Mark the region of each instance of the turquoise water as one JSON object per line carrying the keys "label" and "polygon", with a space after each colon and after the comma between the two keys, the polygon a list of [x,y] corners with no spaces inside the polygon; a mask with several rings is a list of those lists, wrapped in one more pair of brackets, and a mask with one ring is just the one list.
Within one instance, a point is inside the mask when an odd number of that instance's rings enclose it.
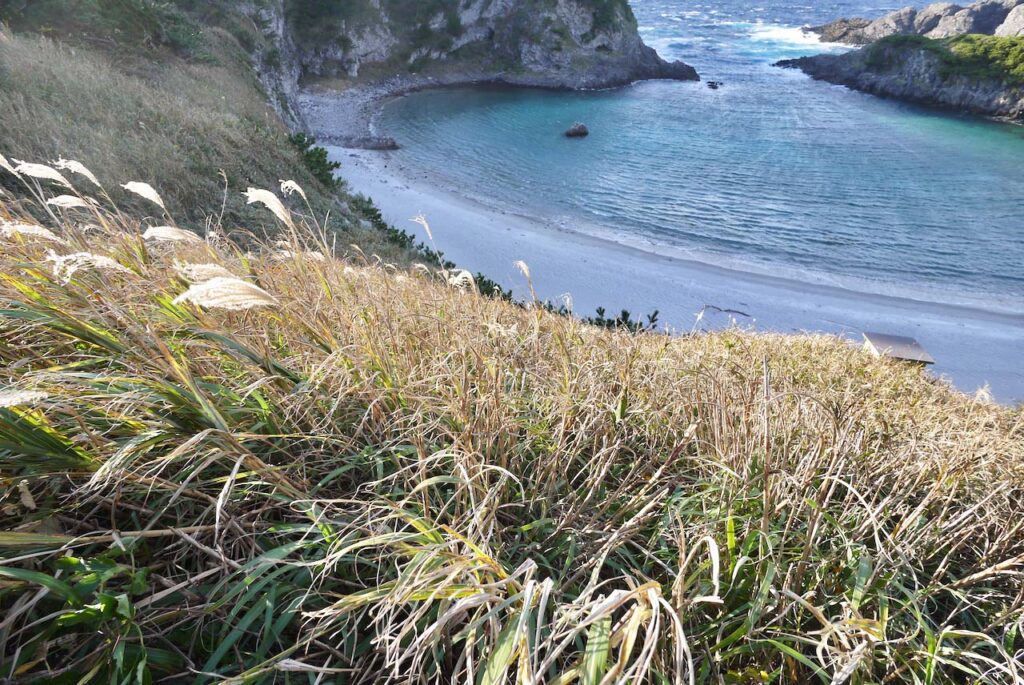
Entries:
{"label": "turquoise water", "polygon": [[[417,93],[388,105],[376,125],[402,143],[401,159],[463,192],[521,212],[550,218],[568,228],[596,234],[651,251],[726,264],[737,268],[875,292],[1024,312],[1024,128],[917,108],[860,94],[770,66],[775,60],[832,49],[804,36],[797,27],[850,15],[877,15],[891,8],[852,0],[809,7],[777,2],[754,6],[731,1],[702,5],[676,0],[638,0],[634,4],[644,38],[665,57],[686,59],[706,79],[726,82],[718,91],[701,84],[649,82],[614,91],[571,93],[502,89],[462,89]],[[591,137],[570,141],[561,134],[575,119],[589,124]]]}

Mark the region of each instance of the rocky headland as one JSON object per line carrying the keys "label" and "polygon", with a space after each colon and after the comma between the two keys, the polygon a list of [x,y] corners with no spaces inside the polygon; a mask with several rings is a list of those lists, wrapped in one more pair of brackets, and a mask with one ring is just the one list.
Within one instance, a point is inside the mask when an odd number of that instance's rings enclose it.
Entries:
{"label": "rocky headland", "polygon": [[893,35],[918,35],[936,39],[942,39],[971,34],[978,34],[1008,37],[1024,36],[1024,0],[982,0],[966,6],[949,3],[933,3],[919,10],[913,7],[906,7],[873,20],[862,18],[843,18],[822,26],[810,27],[807,31],[818,35],[823,42],[862,46]]}
{"label": "rocky headland", "polygon": [[306,129],[324,142],[355,147],[389,147],[393,142],[377,138],[371,130],[372,116],[383,99],[426,88],[483,83],[566,89],[595,89],[619,86],[643,79],[700,80],[696,71],[686,63],[665,61],[640,39],[635,18],[627,0],[438,0],[430,3],[411,0],[354,0],[343,4],[295,0],[279,0],[252,10],[256,18],[269,29],[274,41],[256,56],[262,80],[269,91],[277,94],[276,106],[293,127]]}
{"label": "rocky headland", "polygon": [[874,20],[857,18],[841,19],[826,25],[807,29],[827,42],[864,46],[859,49],[840,54],[824,54],[779,62],[777,66],[800,69],[814,78],[845,86],[880,96],[1024,123],[1024,0],[983,0],[965,7],[949,3],[932,4],[920,10],[908,7]]}

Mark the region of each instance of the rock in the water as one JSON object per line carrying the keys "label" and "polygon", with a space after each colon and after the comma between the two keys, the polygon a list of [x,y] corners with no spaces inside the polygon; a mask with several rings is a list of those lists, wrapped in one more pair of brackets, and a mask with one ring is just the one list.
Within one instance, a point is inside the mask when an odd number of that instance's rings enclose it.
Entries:
{"label": "rock in the water", "polygon": [[576,122],[565,133],[566,137],[573,138],[581,138],[589,136],[589,129],[584,123]]}

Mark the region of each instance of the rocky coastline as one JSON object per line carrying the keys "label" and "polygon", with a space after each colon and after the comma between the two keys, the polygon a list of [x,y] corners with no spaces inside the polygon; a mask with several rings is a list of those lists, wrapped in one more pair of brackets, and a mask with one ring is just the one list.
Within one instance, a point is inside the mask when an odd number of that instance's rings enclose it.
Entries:
{"label": "rocky coastline", "polygon": [[[327,144],[370,149],[393,149],[398,142],[374,134],[371,122],[383,101],[420,89],[481,84],[579,90],[619,87],[641,79],[701,80],[696,70],[682,62],[667,62],[641,40],[635,18],[626,0],[520,0],[516,2],[485,0],[442,0],[428,13],[414,19],[392,16],[370,1],[356,19],[343,20],[329,30],[305,31],[282,0],[257,10],[259,22],[270,28],[272,46],[255,56],[260,77],[280,114],[292,128],[305,130]],[[419,47],[409,50],[410,40]]]}
{"label": "rocky coastline", "polygon": [[1002,81],[946,74],[941,58],[929,51],[907,47],[878,45],[844,54],[825,54],[779,62],[776,66],[800,69],[813,78],[848,87],[878,96],[997,119],[1014,123],[1024,124],[1024,87],[1008,86]]}
{"label": "rocky coastline", "polygon": [[864,46],[844,54],[824,54],[778,62],[776,66],[800,69],[814,78],[883,97],[1024,124],[1024,82],[981,60],[976,49],[968,50],[969,57],[958,52],[963,41],[1024,41],[1024,0],[981,0],[966,6],[938,2],[921,9],[906,7],[877,19],[847,18],[805,30],[818,36],[824,42]]}

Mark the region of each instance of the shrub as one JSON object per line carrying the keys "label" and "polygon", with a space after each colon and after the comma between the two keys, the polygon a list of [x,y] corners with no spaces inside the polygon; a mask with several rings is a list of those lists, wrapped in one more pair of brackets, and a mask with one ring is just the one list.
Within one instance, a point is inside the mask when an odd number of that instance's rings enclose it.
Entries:
{"label": "shrub", "polygon": [[288,140],[300,153],[307,169],[324,187],[330,190],[337,190],[342,186],[335,172],[341,167],[341,163],[329,161],[327,149],[316,145],[316,139],[304,133],[300,132],[289,136]]}

